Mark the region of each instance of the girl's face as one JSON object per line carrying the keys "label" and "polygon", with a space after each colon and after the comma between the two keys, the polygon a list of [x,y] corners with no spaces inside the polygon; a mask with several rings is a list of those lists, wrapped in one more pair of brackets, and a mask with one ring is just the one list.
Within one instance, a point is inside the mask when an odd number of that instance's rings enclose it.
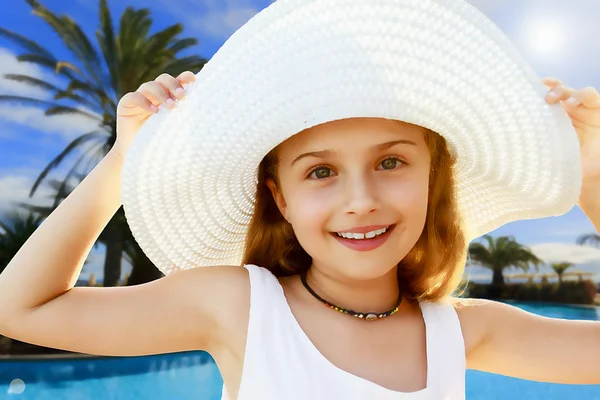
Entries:
{"label": "girl's face", "polygon": [[386,274],[397,265],[416,243],[423,229],[427,213],[430,155],[421,130],[418,126],[397,121],[375,118],[353,118],[330,122],[308,129],[282,143],[278,150],[278,168],[279,188],[271,180],[267,183],[282,214],[292,226],[300,244],[313,259],[313,266],[328,274],[359,279],[376,279]]}

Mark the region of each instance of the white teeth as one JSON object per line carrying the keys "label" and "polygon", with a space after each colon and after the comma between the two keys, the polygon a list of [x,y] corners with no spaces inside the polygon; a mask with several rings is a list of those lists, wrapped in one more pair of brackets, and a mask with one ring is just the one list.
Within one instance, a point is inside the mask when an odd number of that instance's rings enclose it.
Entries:
{"label": "white teeth", "polygon": [[389,227],[385,228],[384,228],[368,232],[365,234],[360,233],[342,232],[337,232],[338,236],[350,239],[370,239],[375,237],[386,232]]}

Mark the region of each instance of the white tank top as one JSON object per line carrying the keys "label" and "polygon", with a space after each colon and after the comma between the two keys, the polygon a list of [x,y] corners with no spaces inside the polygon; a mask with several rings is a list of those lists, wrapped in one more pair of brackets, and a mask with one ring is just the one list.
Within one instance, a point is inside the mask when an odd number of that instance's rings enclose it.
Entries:
{"label": "white tank top", "polygon": [[[277,279],[269,270],[253,265],[244,266],[249,271],[251,291],[249,321],[243,370],[239,389],[238,400],[330,400],[334,399],[353,400],[375,399],[380,400],[464,400],[466,365],[464,341],[457,313],[450,303],[419,302],[426,328],[426,340],[428,371],[426,388],[410,393],[394,391],[340,369],[324,357],[312,343],[293,315],[285,297],[283,289]],[[229,400],[227,389],[223,387],[222,400]]]}

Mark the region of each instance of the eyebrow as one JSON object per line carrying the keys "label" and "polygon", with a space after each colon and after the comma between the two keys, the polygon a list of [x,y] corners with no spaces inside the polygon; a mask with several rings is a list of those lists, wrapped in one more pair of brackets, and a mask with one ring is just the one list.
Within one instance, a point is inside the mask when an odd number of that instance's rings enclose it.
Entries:
{"label": "eyebrow", "polygon": [[[388,149],[396,145],[400,144],[404,144],[416,146],[418,145],[415,142],[407,139],[398,140],[387,142],[373,146],[373,151],[383,151]],[[291,167],[297,162],[302,159],[308,157],[325,158],[332,155],[334,151],[328,150],[323,150],[321,151],[317,151],[304,153],[297,156],[291,163]]]}

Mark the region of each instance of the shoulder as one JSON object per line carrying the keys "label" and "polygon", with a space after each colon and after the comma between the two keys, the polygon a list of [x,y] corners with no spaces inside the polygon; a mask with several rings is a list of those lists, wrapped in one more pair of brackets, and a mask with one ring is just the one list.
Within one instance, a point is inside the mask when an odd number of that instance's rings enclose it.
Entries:
{"label": "shoulder", "polygon": [[525,313],[521,309],[506,303],[494,300],[471,298],[458,298],[452,297],[449,301],[453,306],[462,322],[463,320],[469,326],[474,325],[478,325],[487,321],[496,320],[497,317]]}
{"label": "shoulder", "polygon": [[270,270],[256,265],[249,264],[244,266],[229,266],[201,267],[207,271],[198,273],[197,280],[206,282],[196,287],[207,291],[207,296],[202,296],[203,305],[211,315],[214,325],[211,335],[213,340],[213,349],[227,349],[242,353],[246,338],[250,314],[251,293],[253,285],[257,285],[261,296],[269,296],[268,287],[275,287],[279,285],[277,279]]}
{"label": "shoulder", "polygon": [[248,321],[250,298],[250,280],[248,271],[245,267],[237,266],[221,265],[223,266],[206,266],[180,270],[168,275],[166,278],[177,282],[179,299],[188,299],[196,310],[196,314],[204,316],[198,321],[210,321],[210,327],[202,326],[197,328],[207,333],[209,341],[209,349],[220,345],[228,340],[231,331],[243,326]]}

